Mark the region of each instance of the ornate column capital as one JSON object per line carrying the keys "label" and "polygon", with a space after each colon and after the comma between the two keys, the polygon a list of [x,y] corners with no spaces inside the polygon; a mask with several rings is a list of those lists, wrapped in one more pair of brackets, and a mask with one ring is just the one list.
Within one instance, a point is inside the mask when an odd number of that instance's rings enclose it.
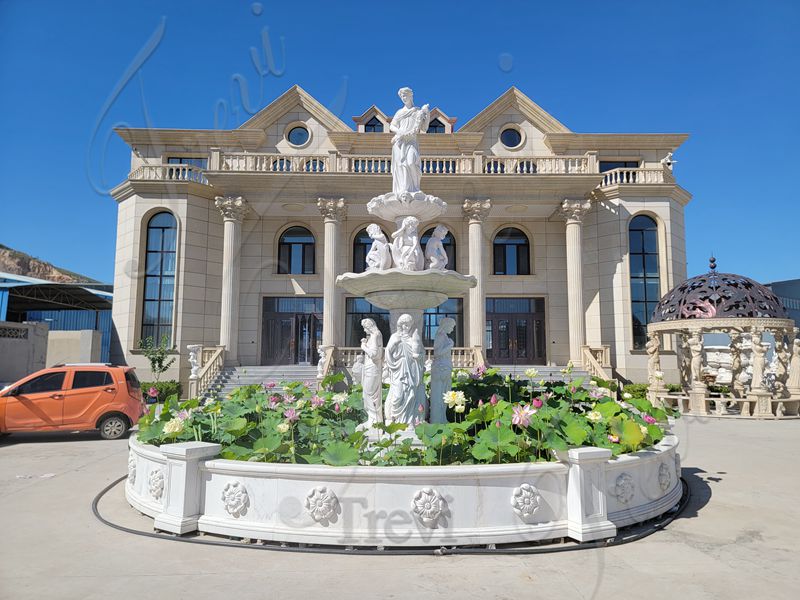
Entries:
{"label": "ornate column capital", "polygon": [[326,222],[332,221],[337,222],[344,218],[346,214],[346,205],[343,198],[333,199],[335,198],[319,198],[317,204],[320,211]]}
{"label": "ornate column capital", "polygon": [[590,200],[586,199],[567,199],[565,198],[560,206],[559,211],[562,217],[569,223],[581,223],[586,213],[590,210],[592,205]]}
{"label": "ornate column capital", "polygon": [[241,223],[249,210],[247,202],[240,196],[236,197],[228,196],[217,196],[215,199],[215,205],[220,211],[224,220],[231,220]]}
{"label": "ornate column capital", "polygon": [[463,210],[463,214],[469,218],[470,223],[477,222],[479,223],[483,222],[488,215],[491,207],[491,199],[475,200],[465,199],[462,209]]}

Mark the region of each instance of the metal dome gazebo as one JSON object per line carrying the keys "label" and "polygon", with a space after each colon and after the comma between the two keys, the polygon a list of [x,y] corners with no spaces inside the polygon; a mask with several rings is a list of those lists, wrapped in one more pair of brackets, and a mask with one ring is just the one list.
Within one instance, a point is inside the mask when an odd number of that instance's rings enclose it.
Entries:
{"label": "metal dome gazebo", "polygon": [[[709,415],[710,402],[715,402],[714,416],[772,417],[797,416],[800,402],[800,339],[796,339],[798,331],[780,301],[771,290],[749,278],[740,275],[716,272],[716,259],[711,257],[708,273],[688,279],[665,294],[656,307],[647,328],[648,369],[651,401],[673,401],[682,399],[668,394],[661,378],[659,353],[663,334],[675,334],[678,341],[678,358],[681,383],[684,393],[681,409],[694,414]],[[733,375],[732,398],[739,409],[729,412],[725,399],[711,399],[703,376],[704,333],[723,333],[729,335]],[[770,333],[775,341],[776,370],[775,382],[769,390],[764,379],[767,348],[763,340],[764,333]],[[748,336],[752,345],[752,377],[749,387],[741,380],[743,344]]]}

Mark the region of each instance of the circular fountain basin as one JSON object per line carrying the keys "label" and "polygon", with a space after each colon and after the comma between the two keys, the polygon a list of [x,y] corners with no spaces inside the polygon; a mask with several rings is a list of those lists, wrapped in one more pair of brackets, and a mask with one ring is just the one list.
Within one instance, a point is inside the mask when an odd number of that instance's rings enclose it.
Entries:
{"label": "circular fountain basin", "polygon": [[379,271],[368,271],[361,273],[346,273],[337,277],[336,283],[352,294],[365,297],[369,302],[381,308],[390,310],[401,309],[423,309],[435,307],[444,302],[448,297],[461,295],[477,284],[475,277],[447,270],[406,271],[396,268]]}
{"label": "circular fountain basin", "polygon": [[395,222],[398,226],[403,217],[414,216],[422,223],[438,218],[446,211],[447,204],[439,198],[420,191],[415,192],[407,192],[398,196],[393,191],[373,198],[367,203],[367,211],[371,214],[386,220]]}
{"label": "circular fountain basin", "polygon": [[264,463],[219,459],[219,444],[189,442],[156,447],[142,444],[131,437],[126,498],[135,509],[154,518],[154,528],[181,534],[193,531],[260,540],[345,546],[429,546],[507,543],[570,537],[579,541],[614,537],[617,528],[653,518],[676,506],[682,495],[677,437],[669,435],[653,448],[611,459],[609,450],[597,448],[571,448],[561,462],[410,467],[332,466]]}

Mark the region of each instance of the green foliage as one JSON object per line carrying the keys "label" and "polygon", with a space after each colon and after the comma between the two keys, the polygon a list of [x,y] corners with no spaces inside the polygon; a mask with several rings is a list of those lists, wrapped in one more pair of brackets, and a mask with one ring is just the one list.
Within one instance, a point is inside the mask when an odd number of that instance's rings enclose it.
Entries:
{"label": "green foliage", "polygon": [[[179,381],[172,380],[164,380],[166,381],[141,382],[141,388],[146,401],[151,402],[163,402],[171,396],[175,396],[176,398],[180,398],[182,394],[182,387]],[[153,400],[149,395],[148,391],[152,388],[155,388],[157,392],[157,396]]]}
{"label": "green foliage", "polygon": [[281,382],[281,394],[258,385],[242,386],[222,400],[178,402],[176,395],[167,399],[158,417],[154,407],[140,421],[139,441],[156,444],[193,440],[216,442],[223,446],[222,457],[227,459],[270,462],[322,464],[337,466],[362,465],[437,465],[528,462],[554,460],[553,452],[584,445],[608,448],[615,454],[635,451],[659,442],[665,436],[661,425],[672,413],[653,406],[642,394],[617,403],[614,383],[594,380],[588,388],[565,371],[564,380],[514,379],[502,376],[494,369],[470,373],[455,373],[453,388],[464,392],[467,406],[463,413],[450,412],[448,423],[436,424],[420,423],[413,432],[422,445],[413,444],[406,424],[375,424],[381,436],[367,444],[367,435],[357,427],[367,418],[361,407],[361,387],[356,385],[347,392],[333,393],[333,386],[342,383],[338,378],[325,381],[318,392],[299,382]]}
{"label": "green foliage", "polygon": [[648,384],[644,383],[637,383],[635,384],[628,384],[623,387],[623,392],[631,394],[631,396],[636,397],[640,397],[642,398],[646,396],[648,389]]}
{"label": "green foliage", "polygon": [[175,357],[169,358],[169,352],[168,339],[165,333],[157,346],[152,337],[147,337],[139,341],[139,348],[148,361],[156,383],[160,381],[160,376],[168,370],[175,362]]}
{"label": "green foliage", "polygon": [[666,388],[668,392],[673,393],[678,393],[683,391],[682,385],[678,384],[666,384]]}

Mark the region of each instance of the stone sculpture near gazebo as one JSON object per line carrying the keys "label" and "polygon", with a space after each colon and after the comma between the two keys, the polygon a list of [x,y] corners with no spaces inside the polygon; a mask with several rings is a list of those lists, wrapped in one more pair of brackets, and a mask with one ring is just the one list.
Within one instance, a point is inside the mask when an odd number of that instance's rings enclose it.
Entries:
{"label": "stone sculpture near gazebo", "polygon": [[[689,400],[689,413],[708,416],[711,401],[716,403],[718,416],[728,416],[726,399],[710,397],[704,377],[703,361],[704,347],[703,335],[709,333],[724,333],[730,337],[731,345],[733,400],[739,409],[738,416],[772,417],[797,416],[800,403],[800,340],[796,339],[798,331],[779,300],[769,289],[746,277],[716,271],[716,260],[711,257],[709,273],[688,279],[664,295],[654,311],[648,329],[649,351],[658,355],[658,349],[664,346],[664,341],[654,342],[655,338],[672,334],[677,338],[682,387]],[[767,347],[763,338],[766,333],[774,337],[777,354],[775,376],[777,384],[769,386],[765,380]],[[656,384],[650,392],[651,399],[658,401],[671,397]],[[655,370],[658,364],[652,355],[648,362],[650,382],[657,380]],[[751,338],[751,357],[744,356],[744,337]],[[753,369],[748,388],[746,368],[748,361]]]}

